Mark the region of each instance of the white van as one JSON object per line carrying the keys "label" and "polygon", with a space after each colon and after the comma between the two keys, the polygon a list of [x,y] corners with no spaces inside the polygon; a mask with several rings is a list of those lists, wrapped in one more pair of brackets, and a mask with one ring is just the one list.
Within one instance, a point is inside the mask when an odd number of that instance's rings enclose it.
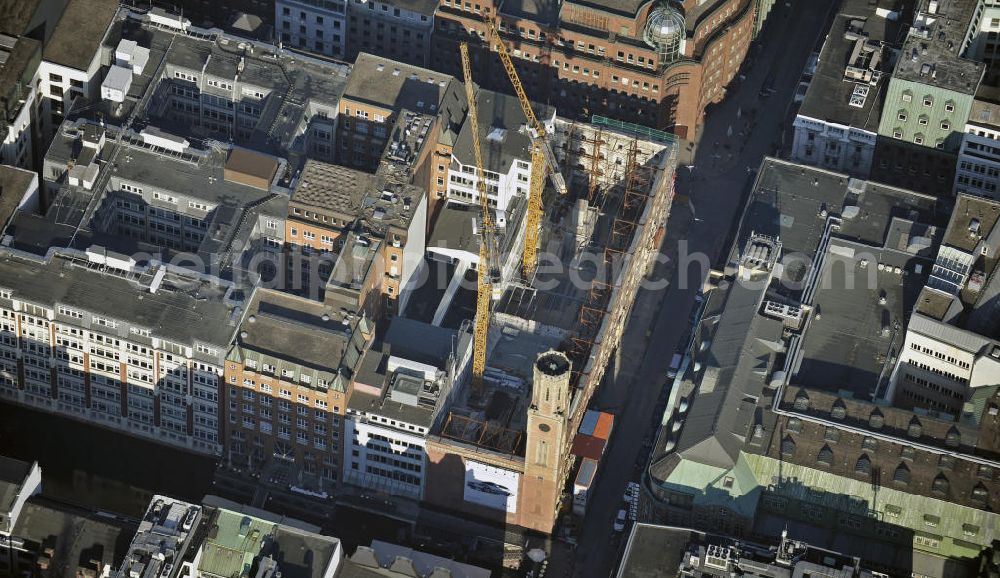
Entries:
{"label": "white van", "polygon": [[668,378],[672,379],[676,377],[680,367],[682,360],[682,355],[678,353],[675,353],[672,358],[670,366],[667,373]]}

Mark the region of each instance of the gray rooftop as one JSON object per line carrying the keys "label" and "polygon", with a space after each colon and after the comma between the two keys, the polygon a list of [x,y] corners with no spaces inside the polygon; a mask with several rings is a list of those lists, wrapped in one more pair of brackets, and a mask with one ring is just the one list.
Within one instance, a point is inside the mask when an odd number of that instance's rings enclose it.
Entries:
{"label": "gray rooftop", "polygon": [[[884,93],[888,84],[890,68],[888,47],[883,47],[883,43],[895,45],[901,29],[899,22],[886,19],[876,14],[876,7],[866,0],[849,0],[834,20],[820,54],[817,67],[799,111],[801,115],[824,121],[877,132]],[[849,66],[868,78],[849,78],[845,75]],[[867,93],[864,99],[851,100],[857,90]],[[861,101],[863,106],[853,106]]]}
{"label": "gray rooftop", "polygon": [[[811,321],[801,340],[800,356],[792,369],[794,382],[829,390],[849,389],[860,398],[867,398],[878,384],[890,345],[901,341],[906,318],[927,278],[941,230],[924,222],[936,222],[934,198],[852,179],[844,175],[767,158],[762,166],[734,247],[730,268],[744,252],[752,235],[779,239],[782,265],[767,275],[781,274],[779,282],[759,271],[748,283],[737,273],[722,288],[711,292],[697,339],[702,351],[695,356],[699,367],[684,389],[694,390],[688,413],[676,438],[666,427],[661,432],[649,472],[665,480],[681,458],[724,468],[731,468],[757,420],[758,402],[774,371],[782,367],[789,345],[784,331],[786,321],[762,310],[763,301],[799,306],[802,299],[813,308]],[[826,229],[827,220],[836,225]]]}
{"label": "gray rooftop", "polygon": [[[0,56],[5,58],[0,65],[0,119],[4,119],[8,124],[13,122],[21,109],[20,101],[27,98],[31,90],[31,81],[36,72],[40,57],[41,45],[37,40],[25,36],[17,37],[4,36],[0,41]],[[5,138],[9,125],[1,123],[0,138]]]}
{"label": "gray rooftop", "polygon": [[49,576],[79,576],[78,567],[84,567],[99,575],[100,567],[90,565],[90,561],[97,561],[100,565],[115,568],[124,557],[136,528],[135,524],[116,517],[98,517],[90,511],[55,502],[36,496],[27,502],[19,518],[13,534],[32,543],[40,550],[36,553],[41,557],[46,556],[42,548],[52,548],[52,555],[48,563]]}
{"label": "gray rooftop", "polygon": [[290,200],[293,205],[335,211],[348,217],[362,220],[368,228],[382,232],[386,226],[391,225],[406,229],[413,217],[415,208],[425,194],[422,188],[412,185],[402,185],[391,183],[381,174],[371,174],[346,167],[308,159],[302,170]]}
{"label": "gray rooftop", "polygon": [[33,19],[36,15],[36,11],[42,0],[0,0],[0,33],[18,36],[26,33]]}
{"label": "gray rooftop", "polygon": [[427,428],[432,424],[435,416],[435,407],[430,407],[419,405],[412,405],[393,400],[387,395],[383,397],[355,390],[351,395],[347,408],[352,411],[378,415],[388,419]]}
{"label": "gray rooftop", "polygon": [[491,574],[490,570],[423,552],[402,546],[377,540],[373,540],[370,546],[359,546],[351,557],[346,560],[340,575],[343,578],[365,578],[378,576],[389,577],[401,577],[424,576],[436,578],[488,578]]}
{"label": "gray rooftop", "polygon": [[776,356],[781,350],[782,322],[757,315],[767,286],[760,283],[734,282],[731,286],[723,311],[718,321],[697,386],[697,393],[692,402],[675,450],[682,458],[725,468],[733,466],[753,423],[756,403],[746,403],[748,398],[756,399],[760,396]]}
{"label": "gray rooftop", "polygon": [[25,480],[32,468],[32,464],[4,456],[0,456],[0,513],[5,515],[10,512]]}
{"label": "gray rooftop", "polygon": [[[354,411],[380,415],[396,420],[424,427],[430,427],[436,415],[440,390],[438,385],[427,384],[418,375],[405,372],[400,374],[388,372],[389,356],[405,361],[429,365],[445,372],[449,371],[451,358],[469,347],[471,336],[468,331],[458,331],[402,317],[394,317],[380,344],[371,347],[366,354],[359,370],[358,381],[381,389],[378,395],[355,390],[349,402],[349,408]],[[404,395],[394,395],[395,391]]]}
{"label": "gray rooftop", "polygon": [[344,98],[387,108],[396,111],[403,109],[424,113],[436,113],[449,83],[456,80],[451,76],[362,52],[358,56],[353,66],[343,93]]}
{"label": "gray rooftop", "polygon": [[[282,54],[275,58],[273,49],[267,54],[267,45],[255,46],[255,51],[249,52],[238,46],[246,40],[238,37],[220,36],[205,38],[178,34],[174,36],[174,40],[167,55],[167,62],[171,65],[201,72],[211,77],[230,80],[236,79],[243,85],[284,92],[289,86],[294,87],[296,99],[301,101],[314,100],[332,105],[336,103],[346,83],[346,77],[351,68],[343,64],[316,60],[305,56],[290,56]],[[160,34],[171,34],[168,30]],[[263,49],[263,54],[256,49]]]}
{"label": "gray rooftop", "polygon": [[933,14],[919,13],[905,41],[893,74],[894,78],[933,86],[965,94],[974,95],[984,74],[985,65],[960,56],[965,48],[967,34],[979,3],[975,0],[939,0],[937,12]]}
{"label": "gray rooftop", "polygon": [[236,353],[244,357],[264,356],[263,360],[277,366],[277,360],[314,369],[334,388],[344,385],[332,377],[340,375],[349,378],[357,367],[367,344],[361,328],[367,328],[367,322],[359,319],[355,314],[337,310],[322,303],[271,290],[257,290],[247,307],[246,314],[238,335]]}
{"label": "gray rooftop", "polygon": [[33,180],[37,178],[37,174],[33,172],[6,165],[0,165],[0,232],[2,232],[8,220],[13,214]]}
{"label": "gray rooftop", "polygon": [[[531,157],[531,138],[526,127],[527,120],[516,97],[481,89],[476,94],[477,99],[479,136],[486,170],[501,173],[506,173],[515,159],[529,162]],[[463,165],[475,165],[473,152],[471,123],[464,123],[459,133],[453,154]],[[541,120],[552,114],[549,107],[540,107],[535,105],[535,113]]]}
{"label": "gray rooftop", "polygon": [[116,15],[119,5],[118,0],[70,0],[51,37],[44,47],[43,56],[45,60],[79,70],[86,70],[100,47],[106,33]]}
{"label": "gray rooftop", "polygon": [[323,578],[331,564],[336,564],[335,558],[342,555],[340,541],[335,538],[301,530],[281,524],[275,528],[269,553],[278,563],[278,567],[282,578]]}
{"label": "gray rooftop", "polygon": [[[61,305],[120,321],[117,331],[127,336],[129,326],[149,329],[152,335],[180,344],[192,344],[196,341],[220,345],[227,345],[235,331],[234,304],[225,298],[228,289],[183,274],[165,273],[155,293],[149,290],[155,276],[154,268],[132,273],[112,269],[102,270],[79,253],[57,252],[46,260],[22,255],[6,250],[0,253],[0,284],[13,292],[13,298],[51,308]],[[86,314],[80,323],[89,327],[91,317]]]}
{"label": "gray rooftop", "polygon": [[469,207],[457,204],[448,204],[440,209],[427,243],[428,247],[437,247],[465,251],[476,254],[479,250],[479,238],[475,235],[473,222],[479,217],[479,210],[477,206]]}
{"label": "gray rooftop", "polygon": [[996,129],[1000,126],[1000,86],[991,86],[983,83],[978,90],[969,115],[968,124]]}
{"label": "gray rooftop", "polygon": [[915,314],[911,318],[907,330],[928,336],[938,341],[970,353],[979,354],[991,354],[994,348],[1000,348],[1000,344],[990,339],[970,331],[964,330],[949,324],[940,322],[919,314]]}
{"label": "gray rooftop", "polygon": [[[226,275],[240,248],[247,247],[254,234],[253,224],[259,215],[284,218],[287,211],[287,196],[226,179],[227,147],[215,147],[204,149],[189,148],[183,153],[174,153],[147,145],[138,133],[127,131],[119,144],[111,133],[96,159],[107,160],[117,153],[117,163],[95,162],[95,150],[82,145],[86,128],[95,126],[82,121],[73,125],[65,124],[53,140],[44,162],[51,170],[62,169],[75,162],[77,167],[89,164],[100,169],[94,189],[89,191],[83,187],[63,184],[44,216],[18,213],[11,225],[15,247],[43,255],[51,246],[67,247],[72,239],[74,248],[83,249],[95,243],[123,253],[142,251],[171,253],[170,249],[129,238],[107,229],[105,216],[116,211],[115,198],[126,195],[132,203],[151,205],[171,213],[193,216],[208,221],[205,235],[198,248],[199,255],[205,260],[216,259],[225,264],[223,270]],[[119,193],[123,183],[140,188],[139,192]],[[207,205],[209,211],[189,208],[191,202]],[[168,193],[174,200],[168,200],[157,193]]]}
{"label": "gray rooftop", "polygon": [[682,556],[690,543],[694,540],[697,533],[691,530],[641,523],[637,523],[632,528],[628,537],[624,554],[619,567],[617,577],[622,578],[657,578],[678,576]]}
{"label": "gray rooftop", "polygon": [[885,244],[901,250],[921,250],[922,254],[933,255],[923,239],[941,236],[940,227],[934,228],[940,219],[936,212],[937,200],[933,197],[875,183],[850,178],[846,175],[771,158],[762,162],[735,247],[742,247],[751,233],[781,238],[783,254],[799,257],[787,263],[782,276],[787,280],[786,289],[792,290],[805,274],[811,261],[816,257],[816,249],[826,227],[827,216],[841,217],[836,236],[879,247]]}
{"label": "gray rooftop", "polygon": [[[870,399],[880,384],[884,385],[892,369],[887,353],[894,345],[901,344],[907,316],[912,309],[931,269],[932,260],[892,249],[876,249],[835,238],[826,257],[813,302],[817,312],[802,340],[802,360],[794,379],[795,384],[831,391],[848,390],[860,399]],[[855,265],[860,257],[869,259],[870,269],[861,270]],[[854,250],[855,256],[841,259],[841,254]],[[890,266],[880,271],[876,263]],[[900,275],[895,272],[895,267],[900,267]],[[923,273],[915,273],[918,266]]]}
{"label": "gray rooftop", "polygon": [[[191,150],[190,160],[156,152],[145,147],[137,139],[130,143],[125,144],[113,178],[119,181],[129,181],[133,184],[143,184],[161,191],[177,193],[190,199],[204,201],[213,205],[243,206],[268,196],[268,192],[242,183],[226,180],[223,174],[227,164],[227,151],[212,149],[203,151]],[[106,152],[113,145],[109,144],[104,147]]]}
{"label": "gray rooftop", "polygon": [[[305,137],[302,130],[315,118],[321,118],[320,112],[331,118],[345,86],[351,68],[348,64],[323,60],[301,53],[278,50],[274,45],[252,41],[246,38],[210,32],[190,35],[182,34],[146,23],[139,27],[124,27],[121,35],[151,49],[150,69],[163,54],[166,65],[173,69],[186,69],[201,79],[206,77],[228,82],[235,82],[236,90],[258,88],[267,96],[261,101],[260,117],[249,139],[241,139],[245,144],[256,150],[289,157],[305,154]],[[168,107],[157,109],[155,104],[148,110],[164,128],[172,129],[174,123],[186,130],[197,130],[185,120],[173,120]],[[203,83],[200,90],[209,94],[228,96],[229,91]],[[168,72],[163,72],[164,79],[171,78]]]}
{"label": "gray rooftop", "polygon": [[454,352],[463,350],[469,339],[469,332],[462,332],[402,317],[393,317],[383,340],[390,346],[392,355],[445,369],[449,358]]}

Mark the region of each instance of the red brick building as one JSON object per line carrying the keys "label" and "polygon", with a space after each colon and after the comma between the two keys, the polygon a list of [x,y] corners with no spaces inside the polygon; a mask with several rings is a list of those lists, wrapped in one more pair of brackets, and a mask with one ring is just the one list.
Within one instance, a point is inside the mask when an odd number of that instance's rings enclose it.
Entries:
{"label": "red brick building", "polygon": [[510,51],[530,99],[555,106],[561,116],[587,118],[596,114],[672,131],[683,138],[695,138],[707,105],[721,100],[730,81],[736,76],[756,30],[758,3],[754,0],[618,0],[566,0],[560,4],[531,0],[509,0],[499,4],[491,0],[440,0],[433,38],[432,67],[461,77],[457,42],[468,41],[473,51],[475,81],[489,88],[509,92],[511,87],[498,58],[494,39],[489,58],[482,53],[487,37],[483,14],[497,15],[498,28]]}

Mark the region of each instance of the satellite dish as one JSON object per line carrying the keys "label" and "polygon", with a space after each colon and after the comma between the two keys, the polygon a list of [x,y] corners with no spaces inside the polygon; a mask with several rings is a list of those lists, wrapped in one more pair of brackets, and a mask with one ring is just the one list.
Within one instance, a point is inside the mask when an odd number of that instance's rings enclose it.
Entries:
{"label": "satellite dish", "polygon": [[527,557],[531,560],[536,563],[541,563],[546,557],[546,553],[544,550],[537,548],[527,551]]}

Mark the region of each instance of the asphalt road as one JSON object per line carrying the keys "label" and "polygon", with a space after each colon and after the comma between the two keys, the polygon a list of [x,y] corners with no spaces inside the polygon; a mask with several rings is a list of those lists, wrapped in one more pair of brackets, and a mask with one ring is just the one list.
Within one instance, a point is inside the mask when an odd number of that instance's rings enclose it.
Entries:
{"label": "asphalt road", "polygon": [[[616,414],[616,425],[581,527],[571,568],[550,564],[548,576],[608,577],[617,565],[628,530],[619,534],[613,531],[613,521],[622,504],[627,482],[637,480],[649,454],[644,442],[653,436],[660,417],[666,374],[672,355],[685,335],[697,291],[707,271],[693,264],[686,275],[678,275],[678,247],[686,243],[688,254],[701,252],[715,265],[731,241],[729,235],[740,212],[753,175],[764,156],[774,154],[791,119],[791,104],[800,74],[821,35],[827,29],[834,0],[800,0],[789,6],[779,1],[760,45],[751,49],[752,65],[727,99],[709,113],[692,168],[678,168],[677,194],[662,252],[670,259],[656,271],[671,280],[667,288],[641,290],[620,348],[617,374],[597,395],[596,406]],[[773,84],[774,94],[765,99],[758,94],[764,83]]]}

